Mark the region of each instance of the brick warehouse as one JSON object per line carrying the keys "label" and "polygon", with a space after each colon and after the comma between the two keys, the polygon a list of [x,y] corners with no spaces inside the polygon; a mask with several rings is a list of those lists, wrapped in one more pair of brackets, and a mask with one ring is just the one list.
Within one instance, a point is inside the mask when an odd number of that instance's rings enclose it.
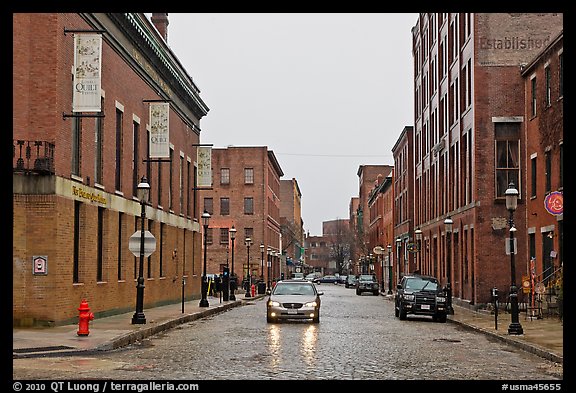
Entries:
{"label": "brick warehouse", "polygon": [[[212,190],[203,191],[201,198],[201,207],[211,215],[207,243],[207,272],[213,274],[221,274],[225,265],[229,264],[230,272],[238,277],[246,277],[248,268],[250,276],[258,279],[263,275],[266,282],[276,279],[285,271],[285,259],[282,255],[282,242],[280,222],[280,179],[284,174],[273,152],[265,146],[230,146],[226,148],[212,148]],[[232,271],[232,242],[228,231],[233,227],[237,231],[234,243],[234,268]],[[246,245],[245,238],[251,239],[250,247]],[[270,269],[267,268],[270,260]]]}
{"label": "brick warehouse", "polygon": [[[526,162],[522,152],[526,150],[524,81],[521,75],[521,67],[529,62],[562,30],[563,15],[555,13],[541,14],[519,13],[515,14],[453,13],[423,14],[413,28],[414,88],[415,117],[414,130],[414,194],[413,229],[420,228],[423,234],[419,258],[423,273],[435,274],[445,283],[451,282],[452,292],[456,299],[473,304],[486,303],[490,300],[490,288],[497,286],[505,299],[510,285],[510,257],[505,252],[505,239],[509,237],[508,217],[503,194],[512,180],[520,193],[518,208],[514,214],[514,224],[517,229],[516,280],[518,284],[528,268],[526,221],[528,195],[526,191]],[[448,235],[443,222],[449,216],[454,222],[453,232]]]}
{"label": "brick warehouse", "polygon": [[[167,14],[154,14],[156,27],[142,14],[17,14],[13,19],[13,325],[56,325],[75,322],[81,299],[86,299],[96,317],[131,311],[135,308],[138,260],[128,248],[129,237],[140,228],[140,202],[136,196],[136,187],[142,175],[146,175],[151,187],[149,202],[146,208],[146,228],[156,237],[156,250],[144,263],[145,284],[144,308],[200,297],[201,261],[201,238],[199,220],[199,193],[196,189],[196,146],[200,138],[199,121],[208,111],[197,87],[167,45]],[[72,107],[75,33],[96,31],[102,35],[101,73],[101,112],[74,116]],[[170,101],[170,161],[158,162],[145,161],[149,151],[149,101]],[[36,270],[36,261],[45,262],[44,269]]]}

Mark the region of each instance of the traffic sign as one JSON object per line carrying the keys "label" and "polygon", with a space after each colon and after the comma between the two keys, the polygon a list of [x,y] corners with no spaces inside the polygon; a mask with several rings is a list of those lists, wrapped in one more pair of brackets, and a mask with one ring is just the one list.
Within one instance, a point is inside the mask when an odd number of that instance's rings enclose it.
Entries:
{"label": "traffic sign", "polygon": [[[147,257],[151,255],[156,249],[156,240],[152,233],[146,230],[144,233],[144,256]],[[129,239],[129,249],[136,257],[140,257],[141,239],[141,231],[136,231]]]}

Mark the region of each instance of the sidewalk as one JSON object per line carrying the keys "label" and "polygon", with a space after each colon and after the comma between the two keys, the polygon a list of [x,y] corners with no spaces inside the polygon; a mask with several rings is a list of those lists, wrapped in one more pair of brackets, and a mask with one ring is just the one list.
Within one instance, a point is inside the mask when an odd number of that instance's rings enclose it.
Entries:
{"label": "sidewalk", "polygon": [[[147,324],[135,325],[131,323],[133,312],[96,319],[90,322],[90,332],[88,336],[77,336],[78,324],[46,328],[13,328],[13,358],[21,358],[74,355],[87,355],[95,352],[109,350],[125,346],[178,325],[219,313],[233,307],[241,306],[245,302],[261,298],[266,295],[245,298],[244,293],[236,294],[236,301],[221,301],[220,298],[208,296],[209,307],[199,307],[199,300],[184,302],[184,313],[182,313],[182,303],[173,304],[144,310]],[[449,316],[448,321],[480,332],[557,363],[563,363],[563,324],[558,318],[548,317],[541,319],[527,319],[525,313],[520,313],[519,321],[523,327],[524,335],[509,335],[507,331],[510,320],[510,313],[499,313],[498,318],[498,327],[496,331],[494,315],[455,304],[453,304],[455,314]],[[387,300],[393,301],[392,295],[383,295]]]}

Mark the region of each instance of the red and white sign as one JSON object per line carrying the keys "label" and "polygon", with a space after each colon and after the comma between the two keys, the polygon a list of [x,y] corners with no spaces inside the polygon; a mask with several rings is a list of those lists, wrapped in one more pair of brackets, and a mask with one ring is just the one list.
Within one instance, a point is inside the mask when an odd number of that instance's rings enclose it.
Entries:
{"label": "red and white sign", "polygon": [[546,209],[550,214],[555,215],[559,215],[563,214],[563,195],[561,192],[555,191],[547,195],[544,200],[544,204]]}
{"label": "red and white sign", "polygon": [[36,275],[46,275],[47,273],[47,256],[33,256],[33,274]]}

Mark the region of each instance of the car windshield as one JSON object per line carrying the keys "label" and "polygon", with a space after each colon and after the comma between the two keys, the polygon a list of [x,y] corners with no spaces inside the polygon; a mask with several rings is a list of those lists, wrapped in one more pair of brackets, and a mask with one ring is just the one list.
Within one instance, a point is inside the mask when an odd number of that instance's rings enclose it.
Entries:
{"label": "car windshield", "polygon": [[276,295],[314,295],[314,288],[310,285],[305,285],[287,284],[285,285],[277,285],[274,290],[273,294]]}
{"label": "car windshield", "polygon": [[406,281],[406,289],[417,290],[428,289],[426,290],[436,291],[438,286],[436,282],[428,280],[417,278],[411,278]]}

